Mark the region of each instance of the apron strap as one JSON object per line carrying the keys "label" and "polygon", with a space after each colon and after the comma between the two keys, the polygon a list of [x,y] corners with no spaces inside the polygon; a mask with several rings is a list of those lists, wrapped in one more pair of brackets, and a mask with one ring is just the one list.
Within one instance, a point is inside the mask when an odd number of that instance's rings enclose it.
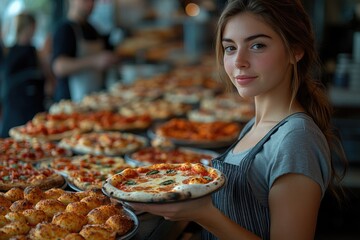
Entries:
{"label": "apron strap", "polygon": [[263,147],[263,146],[277,130],[284,124],[288,121],[287,118],[285,118],[277,124],[261,139],[251,150],[247,156],[247,158],[250,158],[257,154]]}
{"label": "apron strap", "polygon": [[[281,126],[287,122],[287,118],[285,118],[274,126],[257,144],[253,147],[247,156],[247,157],[251,157],[255,155],[261,150],[264,143],[268,141],[272,134],[276,132],[280,126]],[[239,138],[232,144],[228,148],[225,152],[221,154],[217,157],[212,160],[224,161],[226,155],[230,152],[241,139],[242,138]]]}

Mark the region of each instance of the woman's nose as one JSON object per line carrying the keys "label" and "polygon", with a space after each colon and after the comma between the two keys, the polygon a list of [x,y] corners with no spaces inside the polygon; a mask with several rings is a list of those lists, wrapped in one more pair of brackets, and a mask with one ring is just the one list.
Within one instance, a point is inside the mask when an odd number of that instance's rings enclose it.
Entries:
{"label": "woman's nose", "polygon": [[249,67],[250,63],[249,65],[248,57],[245,51],[240,49],[236,54],[235,61],[235,66],[238,68],[244,68]]}

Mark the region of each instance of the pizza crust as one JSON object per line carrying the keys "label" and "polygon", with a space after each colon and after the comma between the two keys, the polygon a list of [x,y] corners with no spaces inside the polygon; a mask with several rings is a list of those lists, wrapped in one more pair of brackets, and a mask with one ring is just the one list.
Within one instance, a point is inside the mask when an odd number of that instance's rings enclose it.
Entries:
{"label": "pizza crust", "polygon": [[59,174],[55,173],[54,174],[44,179],[40,179],[36,181],[30,182],[22,181],[11,183],[3,183],[5,182],[0,183],[0,191],[7,191],[11,189],[12,188],[17,187],[23,189],[30,186],[36,186],[44,190],[46,190],[57,187],[61,187],[65,185],[67,183],[66,182],[63,176]]}
{"label": "pizza crust", "polygon": [[110,197],[118,199],[123,201],[134,202],[159,203],[172,202],[185,200],[198,198],[212,193],[217,190],[222,186],[226,179],[222,177],[214,182],[210,184],[205,185],[201,184],[194,184],[186,186],[178,186],[173,189],[172,192],[153,193],[139,192],[122,192],[110,184],[106,181],[103,187],[106,194]]}
{"label": "pizza crust", "polygon": [[75,134],[82,132],[80,129],[75,129],[64,132],[57,134],[46,135],[42,134],[33,135],[27,134],[21,132],[20,129],[25,127],[25,125],[21,125],[21,126],[14,127],[9,130],[9,136],[12,137],[17,140],[29,140],[36,139],[42,141],[58,141],[62,139],[62,138],[69,137]]}

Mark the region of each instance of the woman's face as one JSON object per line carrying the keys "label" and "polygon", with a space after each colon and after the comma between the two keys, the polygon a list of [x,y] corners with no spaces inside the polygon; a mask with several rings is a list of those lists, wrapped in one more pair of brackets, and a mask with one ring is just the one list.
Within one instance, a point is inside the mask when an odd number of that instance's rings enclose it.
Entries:
{"label": "woman's face", "polygon": [[283,42],[279,35],[268,25],[255,15],[250,13],[242,13],[230,18],[225,27],[223,34],[222,45],[224,49],[224,66],[227,74],[241,96],[245,97],[266,96],[290,91],[289,87],[291,75],[291,63]]}

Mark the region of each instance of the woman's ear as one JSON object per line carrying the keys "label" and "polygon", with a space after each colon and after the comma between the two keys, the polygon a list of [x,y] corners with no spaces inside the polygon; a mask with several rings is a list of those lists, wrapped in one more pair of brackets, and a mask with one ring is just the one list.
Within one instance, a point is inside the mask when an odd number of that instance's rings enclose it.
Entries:
{"label": "woman's ear", "polygon": [[294,64],[298,62],[303,58],[304,54],[304,50],[301,48],[296,47],[295,49],[294,47],[293,53],[294,59],[291,60],[291,63]]}

